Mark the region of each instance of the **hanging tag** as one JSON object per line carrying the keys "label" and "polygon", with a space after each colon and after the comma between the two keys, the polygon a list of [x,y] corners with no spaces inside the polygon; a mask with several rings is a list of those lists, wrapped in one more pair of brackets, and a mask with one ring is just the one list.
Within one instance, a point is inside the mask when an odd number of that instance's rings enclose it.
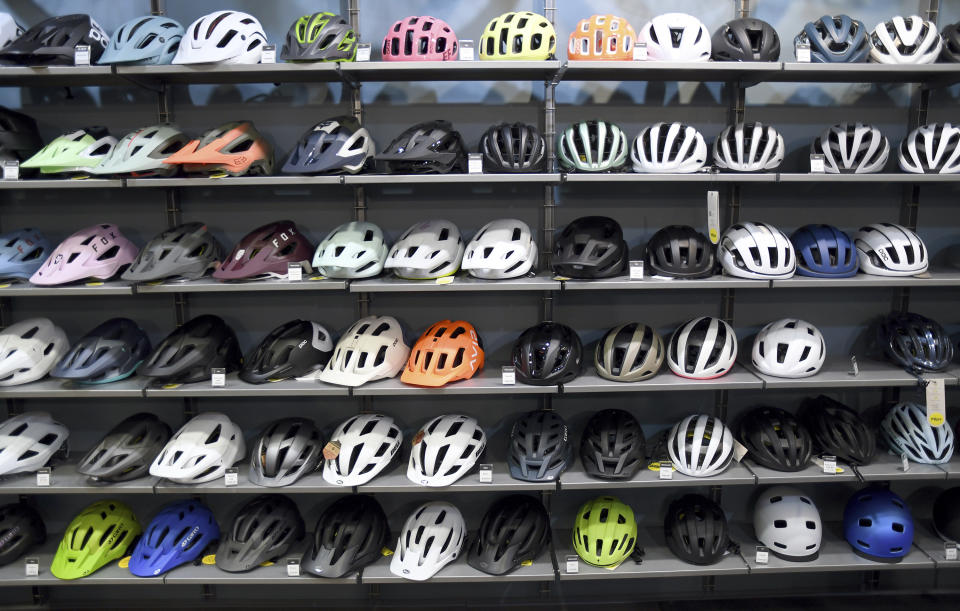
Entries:
{"label": "hanging tag", "polygon": [[213,387],[225,387],[226,368],[211,368],[211,382]]}
{"label": "hanging tag", "polygon": [[325,460],[332,460],[336,459],[339,455],[341,447],[341,443],[336,440],[331,440],[323,447],[322,454]]}
{"label": "hanging tag", "polygon": [[906,453],[900,455],[902,466],[902,471],[905,472],[909,471],[910,465],[908,457]]}
{"label": "hanging tag", "polygon": [[927,419],[931,426],[935,427],[939,427],[943,426],[946,420],[945,416],[944,379],[932,379],[928,381],[925,389],[926,403],[926,411]]}
{"label": "hanging tag", "polygon": [[292,263],[288,263],[288,269],[287,280],[294,282],[302,281],[303,276],[303,272],[302,268],[300,264],[291,262]]}
{"label": "hanging tag", "polygon": [[39,575],[39,558],[33,557],[29,557],[24,559],[25,567],[25,576],[30,577],[34,577]]}
{"label": "hanging tag", "polygon": [[473,61],[475,58],[474,40],[459,40],[459,61]]}
{"label": "hanging tag", "polygon": [[265,64],[276,64],[276,45],[270,45],[266,45],[262,47],[262,50],[260,63]]}
{"label": "hanging tag", "polygon": [[810,154],[810,173],[825,173],[825,159],[824,155],[820,154]]}
{"label": "hanging tag", "polygon": [[483,174],[483,166],[482,155],[478,153],[470,153],[468,156],[468,174]]}
{"label": "hanging tag", "polygon": [[719,225],[720,221],[719,210],[719,191],[713,190],[707,191],[707,209],[708,233],[711,243],[718,244],[720,232]]}
{"label": "hanging tag", "polygon": [[288,577],[299,577],[301,573],[300,570],[300,560],[296,558],[288,558],[286,568],[286,573]]}
{"label": "hanging tag", "polygon": [[944,546],[944,550],[945,560],[954,561],[958,559],[958,548],[957,543],[953,542],[945,542]]}
{"label": "hanging tag", "polygon": [[635,42],[633,50],[633,61],[646,61],[648,58],[647,48],[646,43],[642,42]]}
{"label": "hanging tag", "polygon": [[756,546],[756,553],[755,562],[758,564],[767,564],[769,560],[769,551],[767,547],[763,546]]}
{"label": "hanging tag", "polygon": [[734,458],[737,462],[741,462],[744,457],[748,453],[748,449],[742,444],[735,439],[733,441],[734,446],[733,448],[734,454]]}
{"label": "hanging tag", "polygon": [[74,66],[90,66],[90,45],[76,45],[74,55]]}
{"label": "hanging tag", "polygon": [[356,56],[356,62],[365,62],[370,61],[371,57],[371,45],[368,43],[358,43],[357,47]]}
{"label": "hanging tag", "polygon": [[230,467],[225,470],[224,479],[224,485],[228,487],[232,487],[238,485],[238,467]]}
{"label": "hanging tag", "polygon": [[834,475],[837,473],[836,460],[836,456],[824,455],[822,456],[823,464],[823,471],[825,474]]}
{"label": "hanging tag", "polygon": [[638,261],[629,261],[629,279],[632,281],[642,281],[644,278],[644,261],[640,260]]}
{"label": "hanging tag", "polygon": [[797,62],[804,63],[811,63],[811,48],[809,43],[798,42],[795,46],[795,54]]}
{"label": "hanging tag", "polygon": [[573,554],[566,556],[565,569],[566,574],[577,574],[579,571],[579,556]]}
{"label": "hanging tag", "polygon": [[851,364],[851,368],[848,373],[852,376],[859,376],[859,367],[858,362],[855,356],[851,356],[850,360]]}
{"label": "hanging tag", "polygon": [[659,462],[659,479],[664,480],[673,480],[673,467],[671,461],[663,460]]}
{"label": "hanging tag", "polygon": [[515,371],[515,367],[511,366],[504,366],[501,368],[502,380],[502,385],[515,385],[516,381]]}
{"label": "hanging tag", "polygon": [[36,473],[36,485],[39,487],[49,487],[52,482],[52,473],[51,468],[47,467],[39,469]]}
{"label": "hanging tag", "polygon": [[15,181],[20,179],[19,166],[19,161],[14,160],[3,161],[3,170],[2,179]]}
{"label": "hanging tag", "polygon": [[493,483],[493,464],[479,464],[479,470],[478,475],[480,483]]}

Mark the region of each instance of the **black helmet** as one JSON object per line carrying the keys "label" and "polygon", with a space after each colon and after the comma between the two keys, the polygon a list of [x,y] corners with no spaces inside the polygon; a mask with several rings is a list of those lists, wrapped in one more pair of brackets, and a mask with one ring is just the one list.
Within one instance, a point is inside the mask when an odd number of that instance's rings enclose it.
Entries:
{"label": "black helmet", "polygon": [[947,367],[953,358],[953,346],[946,332],[940,324],[919,314],[894,312],[885,317],[878,327],[878,341],[889,358],[907,370],[916,374],[926,371],[940,371]]}
{"label": "black helmet", "polygon": [[572,444],[568,438],[569,432],[563,418],[553,411],[538,410],[524,413],[515,421],[511,431],[508,461],[511,477],[518,480],[543,482],[556,480],[562,472],[568,468],[572,457]]}
{"label": "black helmet", "polygon": [[137,368],[150,352],[151,347],[150,340],[137,323],[127,318],[111,318],[87,333],[63,356],[49,374],[53,377],[74,380],[85,383],[96,384],[118,381],[132,375]]}
{"label": "black helmet", "polygon": [[31,117],[22,113],[10,110],[4,107],[0,107],[0,161],[24,161],[34,155],[43,145],[35,120]]}
{"label": "black helmet", "polygon": [[168,278],[178,278],[194,280],[202,277],[209,271],[214,269],[225,256],[225,249],[204,223],[198,222],[189,222],[163,231],[149,241],[122,275],[122,279],[137,282],[162,280]]}
{"label": "black helmet", "polygon": [[33,546],[43,544],[46,539],[46,529],[42,519],[35,509],[22,502],[0,506],[0,566],[6,566],[20,558]]}
{"label": "black helmet", "polygon": [[520,567],[523,562],[531,562],[547,549],[551,538],[549,517],[541,502],[530,496],[517,494],[502,498],[492,504],[484,516],[476,537],[469,547],[467,561],[470,566],[490,575],[504,575]]}
{"label": "black helmet", "polygon": [[142,365],[139,372],[143,376],[159,378],[165,383],[189,383],[202,381],[211,378],[211,368],[224,368],[229,372],[239,369],[242,358],[235,332],[219,317],[214,315],[202,315],[192,319],[168,335],[154,350]]}
{"label": "black helmet", "polygon": [[369,132],[353,116],[339,116],[319,122],[303,134],[283,166],[282,172],[293,174],[345,173],[355,174],[365,169],[375,153],[375,144]]}
{"label": "black helmet", "polygon": [[943,47],[940,57],[941,61],[960,62],[960,22],[949,24],[942,29],[941,34],[943,41]]}
{"label": "black helmet", "polygon": [[626,270],[628,263],[628,250],[620,225],[611,218],[599,216],[590,216],[576,219],[567,225],[559,235],[554,248],[553,267],[555,273],[572,278],[594,279],[617,276]]}
{"label": "black helmet", "polygon": [[742,18],[729,21],[721,26],[714,34],[711,41],[712,51],[712,59],[716,61],[762,61],[775,62],[779,60],[780,52],[780,41],[776,30],[768,23],[762,20],[754,18]]}
{"label": "black helmet", "polygon": [[107,482],[121,482],[136,479],[147,474],[151,464],[169,440],[172,433],[170,427],[153,414],[142,412],[128,417],[112,428],[77,464],[77,472]]}
{"label": "black helmet", "polygon": [[357,43],[357,36],[347,20],[340,15],[328,12],[319,12],[300,17],[290,26],[279,57],[286,61],[353,61],[356,55]]}
{"label": "black helmet", "polygon": [[831,455],[848,464],[856,466],[869,464],[875,452],[876,446],[876,438],[874,432],[855,411],[843,404],[824,395],[805,400],[802,405],[800,416],[810,434],[815,447],[819,449],[822,454]]}
{"label": "black helmet", "polygon": [[935,531],[945,541],[960,543],[960,487],[953,487],[941,492],[934,501],[932,512],[933,524]]}
{"label": "black helmet", "polygon": [[517,173],[536,172],[542,170],[545,153],[544,141],[538,129],[532,125],[517,122],[512,124],[502,123],[490,127],[481,137],[479,151],[483,156],[485,171]]}
{"label": "black helmet", "polygon": [[762,466],[779,471],[800,471],[806,467],[812,454],[812,441],[809,432],[792,414],[782,409],[763,406],[751,410],[742,417],[739,428],[739,440],[748,450],[747,456]]}
{"label": "black helmet", "polygon": [[583,432],[580,448],[581,461],[587,474],[598,478],[612,480],[623,480],[632,478],[645,463],[645,439],[642,429],[634,416],[624,410],[614,409],[607,409],[595,413],[588,422]]}
{"label": "black helmet", "polygon": [[35,25],[11,44],[0,51],[0,60],[29,65],[53,64],[58,65],[74,65],[74,54],[76,45],[88,45],[90,49],[90,63],[95,65],[105,50],[109,41],[109,37],[94,19],[85,14],[72,14],[47,19]]}
{"label": "black helmet", "polygon": [[676,278],[702,278],[714,275],[716,265],[715,246],[701,233],[687,225],[671,225],[658,230],[648,242],[646,248],[646,258],[653,274]]}
{"label": "black helmet", "polygon": [[566,325],[550,322],[543,322],[525,330],[515,343],[512,356],[512,363],[516,370],[517,380],[524,384],[542,386],[563,384],[571,381],[579,375],[582,356],[582,343],[576,332]]}
{"label": "black helmet", "polygon": [[388,545],[390,532],[386,516],[380,504],[371,496],[353,494],[340,498],[324,510],[317,522],[312,545],[305,551],[301,561],[302,568],[306,571],[322,577],[339,578],[353,573],[374,562],[381,557],[383,548]]}
{"label": "black helmet", "polygon": [[254,498],[240,508],[233,518],[229,531],[222,533],[222,538],[215,555],[217,568],[229,572],[244,572],[254,569],[262,563],[285,554],[295,542],[301,540],[305,533],[304,521],[295,503],[286,496],[277,494],[265,494]]}
{"label": "black helmet", "polygon": [[283,324],[271,331],[252,352],[246,356],[239,374],[240,379],[253,384],[260,384],[292,378],[301,377],[324,367],[332,354],[334,344],[330,333],[321,325],[313,321],[294,320]]}
{"label": "black helmet", "polygon": [[466,152],[461,136],[448,121],[436,120],[414,125],[403,132],[376,158],[378,162],[386,162],[388,173],[401,174],[410,174],[466,172]]}
{"label": "black helmet", "polygon": [[316,425],[310,419],[295,417],[275,420],[266,426],[255,443],[250,459],[249,480],[254,484],[270,487],[287,486],[304,476],[316,471],[322,457],[323,441]]}
{"label": "black helmet", "polygon": [[662,338],[653,328],[637,322],[633,322],[620,325],[609,330],[597,343],[594,353],[594,364],[599,375],[604,378],[621,382],[633,382],[640,381],[653,377],[660,369],[665,359],[665,350]]}
{"label": "black helmet", "polygon": [[688,563],[698,565],[708,565],[718,563],[730,546],[729,532],[726,517],[720,505],[706,497],[698,494],[687,494],[671,502],[664,520],[665,538],[668,546],[675,556]]}

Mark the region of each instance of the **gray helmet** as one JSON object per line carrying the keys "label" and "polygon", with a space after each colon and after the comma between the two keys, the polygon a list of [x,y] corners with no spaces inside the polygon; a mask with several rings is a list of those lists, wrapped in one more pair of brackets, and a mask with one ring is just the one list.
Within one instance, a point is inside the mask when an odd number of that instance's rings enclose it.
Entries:
{"label": "gray helmet", "polygon": [[357,47],[357,35],[346,19],[339,15],[328,12],[319,12],[309,15],[305,15],[297,19],[289,29],[279,57],[286,61],[354,61]]}
{"label": "gray helmet", "polygon": [[305,533],[304,521],[295,503],[286,496],[278,494],[264,494],[256,497],[241,507],[232,520],[229,530],[222,532],[222,538],[216,553],[216,568],[229,572],[244,572],[252,570],[264,562],[285,555],[294,543],[302,539]]}
{"label": "gray helmet", "polygon": [[151,464],[167,443],[172,433],[170,427],[151,413],[137,413],[125,419],[110,430],[80,461],[77,466],[77,472],[107,482],[119,482],[132,480],[146,475]]}
{"label": "gray helmet", "polygon": [[573,446],[569,439],[568,428],[561,416],[552,411],[536,410],[522,415],[516,420],[511,431],[508,463],[511,477],[523,481],[555,481],[572,461]]}
{"label": "gray helmet", "polygon": [[249,480],[256,485],[271,487],[277,487],[290,485],[303,476],[316,471],[322,456],[323,443],[320,432],[310,419],[293,417],[276,420],[265,427],[256,442],[250,460]]}
{"label": "gray helmet", "polygon": [[209,231],[204,223],[194,222],[180,225],[164,231],[150,240],[123,274],[121,279],[140,282],[160,280],[172,277],[194,280],[201,277],[223,259],[225,254],[223,246]]}

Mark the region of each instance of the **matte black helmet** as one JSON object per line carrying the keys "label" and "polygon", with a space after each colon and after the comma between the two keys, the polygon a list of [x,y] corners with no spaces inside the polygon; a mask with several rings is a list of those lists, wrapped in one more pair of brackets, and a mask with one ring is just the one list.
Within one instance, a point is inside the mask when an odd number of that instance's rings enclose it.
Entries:
{"label": "matte black helmet", "polygon": [[35,120],[27,115],[0,106],[0,161],[25,161],[36,153],[43,145]]}
{"label": "matte black helmet", "polygon": [[77,472],[107,482],[121,482],[136,479],[146,475],[151,464],[169,440],[172,433],[171,428],[154,414],[142,412],[128,417],[112,428],[77,464]]}
{"label": "matte black helmet", "polygon": [[599,216],[590,216],[576,219],[567,225],[557,238],[554,249],[553,266],[555,273],[572,278],[592,279],[612,277],[623,273],[627,268],[629,253],[620,225],[611,218]]}
{"label": "matte black helmet", "polygon": [[580,450],[581,461],[587,474],[598,478],[612,480],[623,480],[632,478],[645,464],[645,437],[639,423],[633,415],[623,410],[615,409],[607,409],[595,413],[587,423],[581,439]]}
{"label": "matte black helmet", "polygon": [[341,497],[323,511],[317,522],[312,545],[305,551],[301,563],[303,570],[321,577],[336,578],[344,577],[361,569],[382,557],[382,551],[389,543],[390,530],[385,513],[376,499],[371,496],[353,494]]}
{"label": "matte black helmet", "polygon": [[894,312],[886,316],[878,327],[878,342],[883,348],[888,358],[907,370],[917,374],[926,371],[940,371],[947,367],[953,358],[953,345],[945,330],[938,322],[918,314],[908,312],[904,313]]}
{"label": "matte black helmet", "polygon": [[191,383],[210,379],[213,368],[224,368],[228,373],[239,369],[242,358],[235,332],[219,317],[207,314],[195,317],[168,335],[154,350],[140,367],[139,373],[144,376],[158,378],[164,383]]}
{"label": "matte black helmet", "polygon": [[730,546],[729,531],[726,517],[720,505],[706,497],[698,494],[688,494],[671,502],[664,519],[665,538],[668,546],[675,556],[688,563],[698,565],[708,565],[718,563]]}
{"label": "matte black helmet", "polygon": [[566,325],[550,322],[543,322],[525,330],[515,343],[512,356],[512,363],[516,370],[517,380],[525,384],[541,386],[564,384],[570,382],[579,375],[582,358],[582,343],[576,331]]}
{"label": "matte black helmet", "polygon": [[216,567],[228,572],[244,572],[252,570],[262,563],[279,557],[287,553],[292,545],[303,538],[305,532],[304,521],[295,503],[286,496],[277,494],[266,494],[255,497],[240,508],[233,518],[229,528],[223,532],[221,541],[216,552]]}
{"label": "matte black helmet", "polygon": [[476,537],[471,543],[468,552],[467,561],[469,565],[485,573],[493,575],[504,575],[518,568],[525,562],[531,562],[547,549],[551,536],[548,513],[540,501],[530,496],[517,494],[502,498],[492,504],[484,516]]}
{"label": "matte black helmet", "polygon": [[511,431],[508,461],[511,477],[524,481],[555,481],[563,471],[567,469],[571,461],[573,447],[569,435],[568,427],[561,416],[553,411],[537,410],[523,414],[515,421]]}
{"label": "matte black helmet", "polygon": [[833,456],[848,464],[856,466],[869,464],[876,450],[876,437],[874,432],[856,412],[842,403],[823,395],[813,398],[808,398],[802,404],[800,413],[801,419],[810,433],[815,448],[822,454]]}
{"label": "matte black helmet", "polygon": [[36,510],[22,502],[0,506],[0,566],[6,566],[17,560],[33,547],[44,543],[46,539],[46,530],[44,522]]}
{"label": "matte black helmet", "polygon": [[781,50],[779,37],[775,29],[768,23],[762,20],[754,18],[742,18],[729,21],[721,26],[714,34],[711,41],[712,53],[712,59],[716,61],[764,61],[775,62],[779,60]]}
{"label": "matte black helmet", "polygon": [[804,469],[809,462],[812,452],[812,441],[809,432],[791,413],[779,408],[762,406],[751,410],[742,417],[739,427],[739,440],[748,450],[747,457],[762,466],[779,471],[798,471]]}
{"label": "matte black helmet", "polygon": [[715,246],[701,233],[690,226],[682,225],[670,225],[659,230],[649,240],[646,247],[646,257],[652,273],[662,276],[677,278],[701,278],[713,276],[716,266]]}
{"label": "matte black helmet", "polygon": [[74,65],[75,46],[87,44],[90,48],[90,64],[96,64],[109,42],[109,37],[96,21],[86,14],[71,14],[62,16],[51,17],[33,26],[12,43],[0,51],[0,60],[21,64],[34,65]]}
{"label": "matte black helmet", "polygon": [[388,173],[409,174],[466,172],[466,151],[460,133],[454,130],[452,125],[449,121],[436,120],[413,125],[398,136],[375,158],[379,162],[385,162]]}
{"label": "matte black helmet", "polygon": [[945,25],[941,32],[943,43],[940,59],[941,61],[960,62],[960,22]]}
{"label": "matte black helmet", "polygon": [[54,377],[92,384],[106,383],[121,380],[130,376],[150,353],[151,345],[149,338],[136,322],[127,318],[111,318],[87,333],[63,356],[49,374]]}
{"label": "matte black helmet", "polygon": [[960,487],[953,487],[941,492],[934,501],[932,511],[933,525],[936,533],[946,541],[960,543]]}
{"label": "matte black helmet", "polygon": [[524,173],[542,171],[545,154],[545,144],[540,131],[533,125],[518,122],[514,123],[501,123],[490,127],[481,137],[479,151],[483,156],[484,170],[491,172]]}
{"label": "matte black helmet", "polygon": [[239,374],[240,379],[253,384],[260,384],[292,378],[301,377],[324,367],[332,354],[334,345],[332,336],[324,327],[315,322],[297,319],[287,322],[272,330],[246,357]]}

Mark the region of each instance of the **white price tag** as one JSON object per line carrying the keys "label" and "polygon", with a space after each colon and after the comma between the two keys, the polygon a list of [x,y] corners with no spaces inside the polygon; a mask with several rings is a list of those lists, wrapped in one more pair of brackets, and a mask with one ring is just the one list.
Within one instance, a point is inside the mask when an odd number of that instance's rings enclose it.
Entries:
{"label": "white price tag", "polygon": [[647,48],[646,43],[642,42],[635,42],[633,50],[633,59],[636,61],[646,61],[648,58]]}
{"label": "white price tag", "polygon": [[566,555],[565,569],[566,574],[577,574],[579,571],[579,556],[575,555]]}
{"label": "white price tag", "polygon": [[30,557],[24,559],[25,565],[25,575],[28,577],[34,577],[39,575],[39,558],[34,557]]}
{"label": "white price tag", "polygon": [[823,471],[825,474],[834,475],[837,473],[836,462],[836,456],[822,455],[823,465]]}
{"label": "white price tag", "polygon": [[211,383],[213,387],[225,387],[226,368],[211,368]]}
{"label": "white price tag", "polygon": [[90,49],[90,45],[78,45],[75,47],[74,58],[74,62],[75,66],[89,66],[91,58]]}
{"label": "white price tag", "polygon": [[239,470],[235,467],[230,467],[225,470],[224,479],[224,486],[230,487],[238,485],[238,474]]}
{"label": "white price tag", "polygon": [[292,558],[287,560],[286,572],[288,577],[299,577],[301,573],[300,572],[300,559]]}
{"label": "white price tag", "polygon": [[303,271],[301,265],[298,263],[288,263],[288,270],[287,279],[288,281],[297,282],[302,281],[303,277]]}
{"label": "white price tag", "polygon": [[855,356],[851,356],[851,368],[848,374],[854,376],[859,376],[859,367],[858,362]]}
{"label": "white price tag", "polygon": [[768,549],[764,546],[756,546],[756,553],[755,562],[758,564],[767,564],[769,560],[769,553]]}
{"label": "white price tag", "polygon": [[737,462],[741,462],[744,457],[748,453],[748,449],[742,444],[735,439],[733,440],[734,446],[733,450],[734,452],[734,458]]}
{"label": "white price tag", "polygon": [[719,242],[720,230],[719,226],[720,222],[719,207],[719,191],[713,190],[707,191],[707,207],[708,235],[711,243],[716,244]]}
{"label": "white price tag", "polygon": [[810,173],[825,173],[825,160],[824,155],[820,154],[810,154]]}
{"label": "white price tag", "polygon": [[20,179],[19,166],[19,161],[15,160],[3,161],[3,167],[2,180],[11,180],[15,181]]}
{"label": "white price tag", "polygon": [[910,465],[908,457],[906,453],[901,454],[902,472],[909,472]]}
{"label": "white price tag", "polygon": [[958,559],[958,547],[956,543],[952,542],[945,542],[944,547],[945,559],[950,561],[954,561]]}
{"label": "white price tag", "polygon": [[459,61],[473,61],[475,58],[474,40],[459,40]]}
{"label": "white price tag", "polygon": [[673,476],[673,467],[671,461],[660,461],[659,466],[659,479],[664,480],[672,480]]}
{"label": "white price tag", "polygon": [[478,153],[470,153],[468,156],[468,174],[483,174],[483,162],[482,155]]}
{"label": "white price tag", "polygon": [[478,475],[480,483],[493,483],[493,464],[479,464],[479,470]]}
{"label": "white price tag", "polygon": [[795,54],[797,62],[804,63],[811,63],[811,49],[809,43],[797,43],[795,47]]}
{"label": "white price tag", "polygon": [[931,426],[936,427],[940,427],[944,425],[946,421],[945,406],[944,379],[930,379],[925,387],[926,411],[927,419]]}
{"label": "white price tag", "polygon": [[644,261],[640,260],[638,261],[629,261],[629,279],[632,280],[642,281],[644,278]]}
{"label": "white price tag", "polygon": [[504,366],[501,368],[502,380],[502,385],[514,385],[516,382],[515,367],[511,366]]}
{"label": "white price tag", "polygon": [[260,60],[262,64],[276,64],[276,45],[265,45],[262,49],[261,60]]}
{"label": "white price tag", "polygon": [[363,62],[370,61],[371,55],[371,45],[368,43],[358,43],[357,47],[356,56],[356,61]]}
{"label": "white price tag", "polygon": [[52,481],[51,472],[51,468],[46,467],[39,469],[36,473],[36,485],[39,487],[49,487]]}

